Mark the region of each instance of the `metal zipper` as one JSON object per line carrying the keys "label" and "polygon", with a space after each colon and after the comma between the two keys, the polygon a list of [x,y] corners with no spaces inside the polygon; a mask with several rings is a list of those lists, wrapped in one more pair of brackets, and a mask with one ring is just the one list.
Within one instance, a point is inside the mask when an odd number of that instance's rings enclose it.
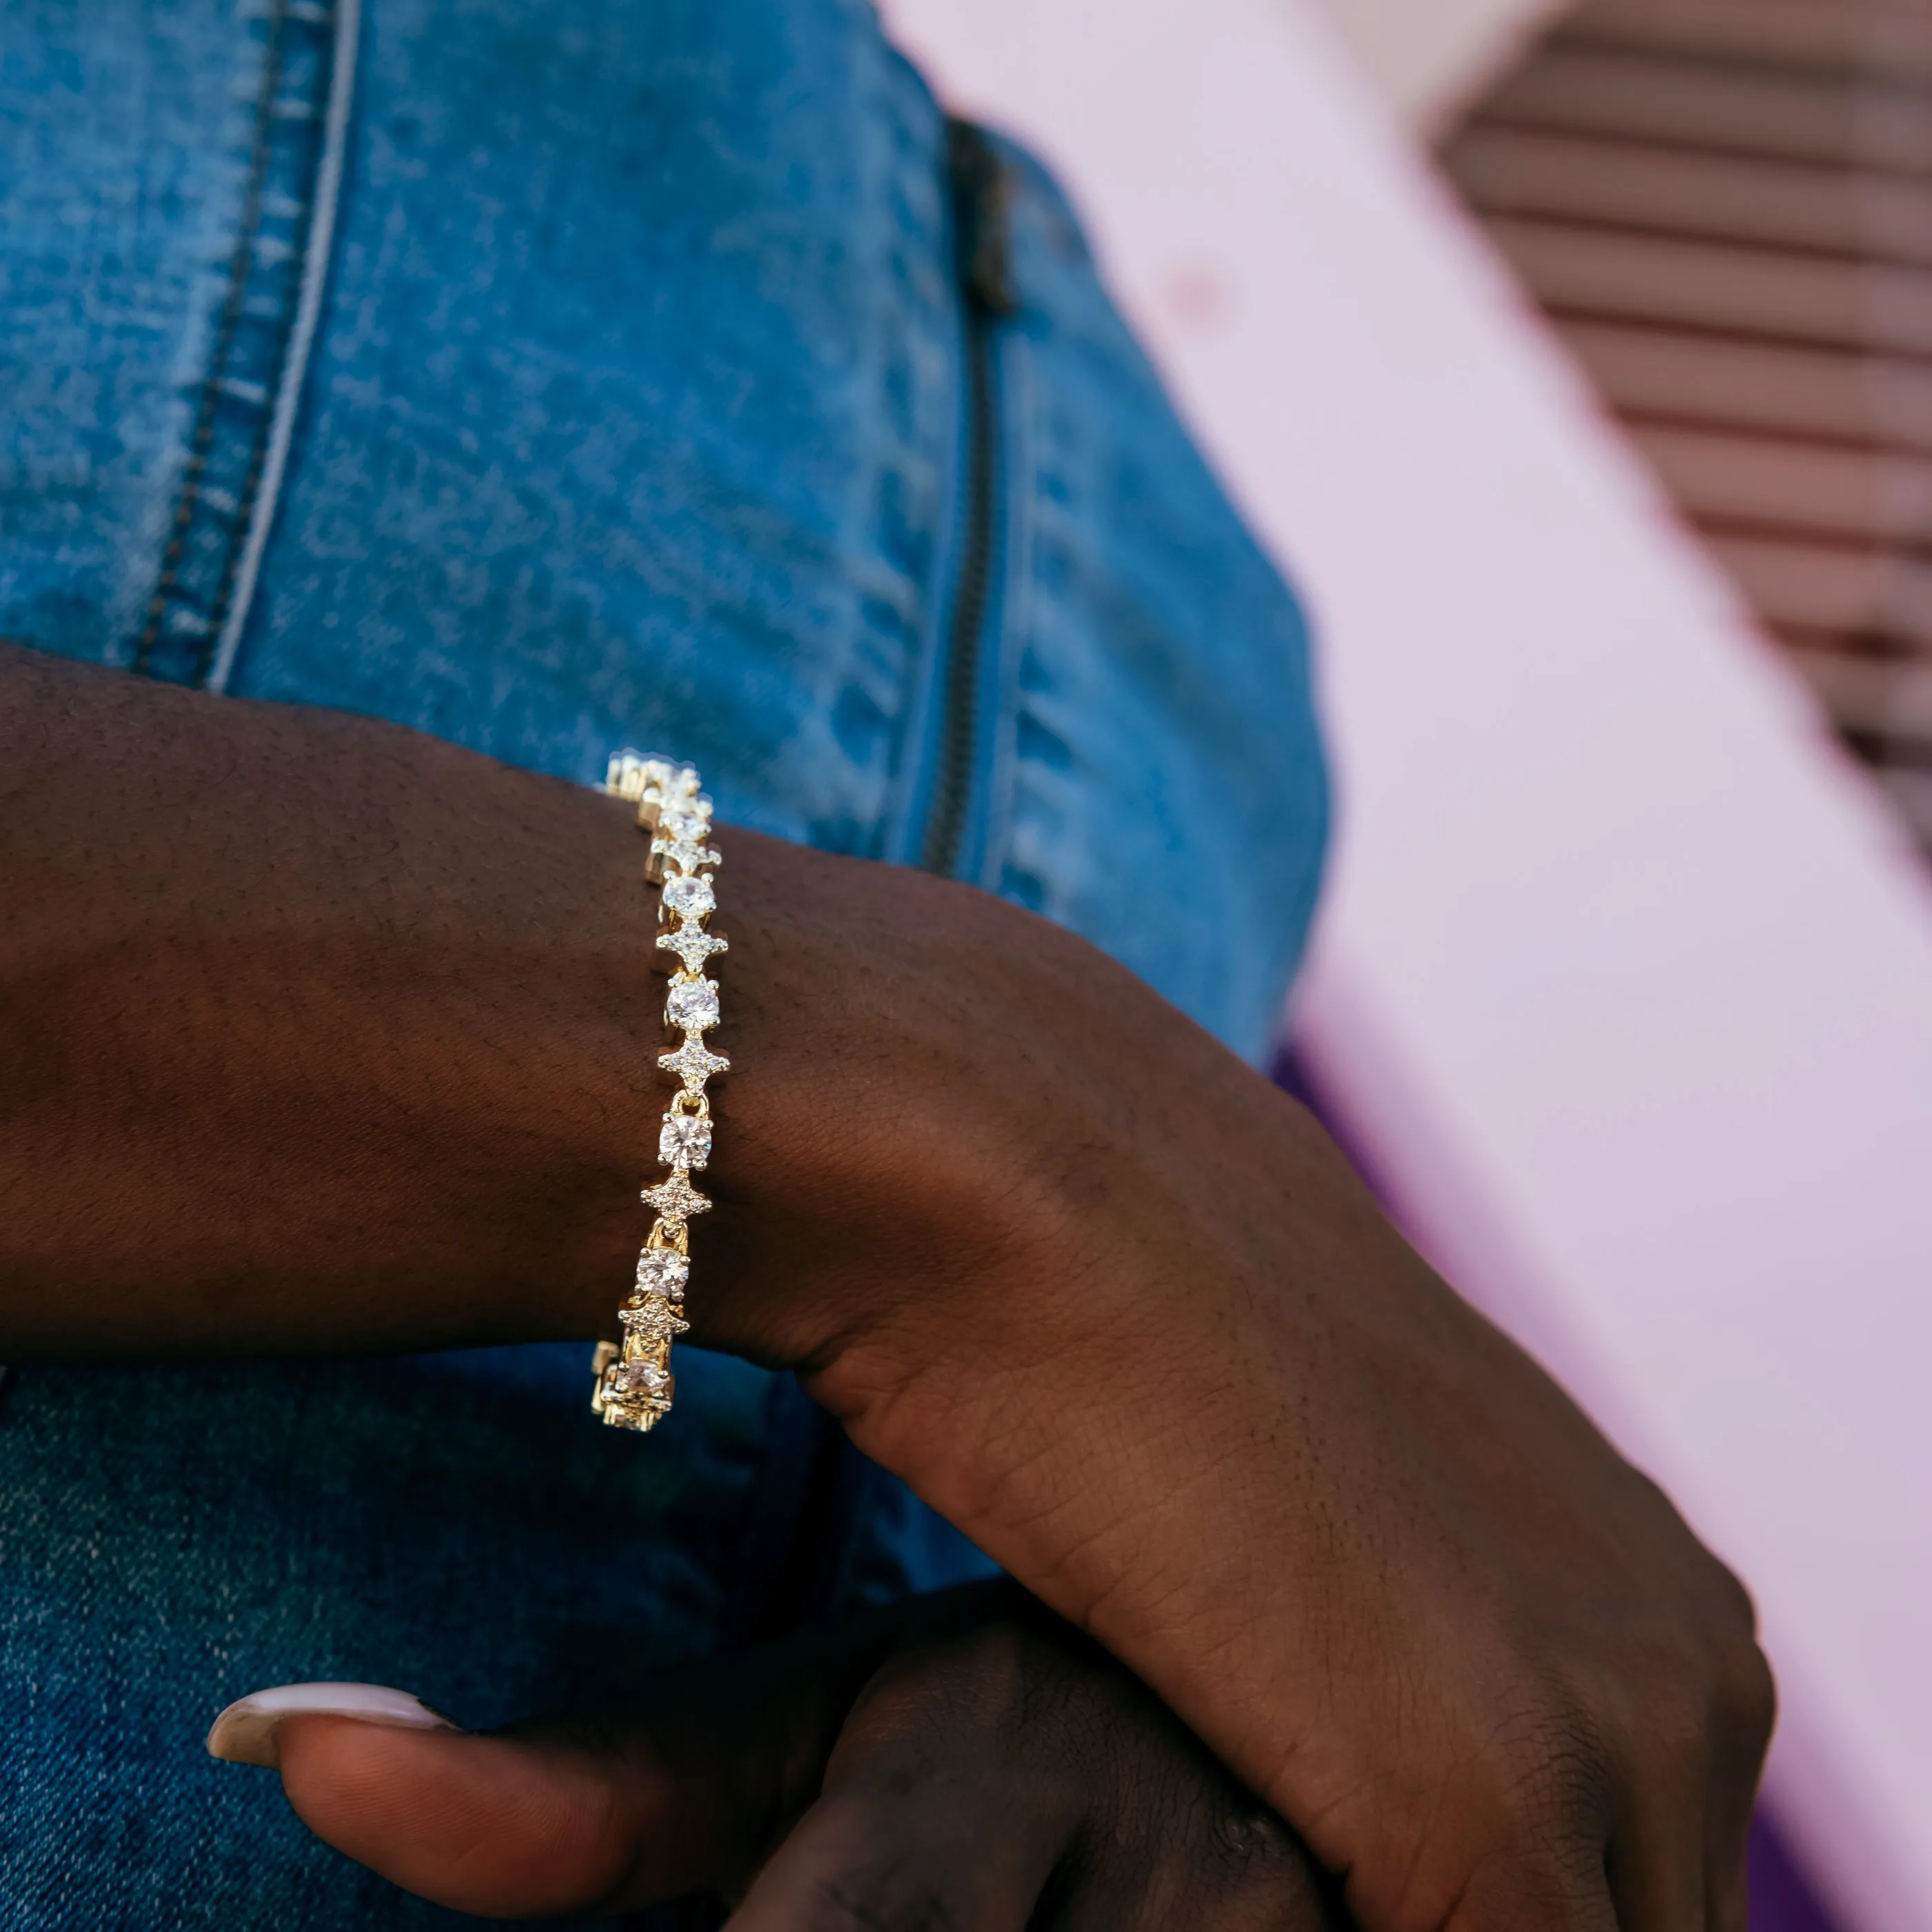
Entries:
{"label": "metal zipper", "polygon": [[1006,181],[1003,163],[982,130],[954,120],[948,124],[948,175],[952,208],[956,267],[962,302],[966,451],[964,525],[946,630],[945,688],[934,791],[920,848],[920,864],[929,872],[949,876],[956,872],[971,799],[979,740],[978,688],[983,640],[997,561],[1000,440],[994,340],[997,324],[1016,306],[1008,269],[1006,226]]}

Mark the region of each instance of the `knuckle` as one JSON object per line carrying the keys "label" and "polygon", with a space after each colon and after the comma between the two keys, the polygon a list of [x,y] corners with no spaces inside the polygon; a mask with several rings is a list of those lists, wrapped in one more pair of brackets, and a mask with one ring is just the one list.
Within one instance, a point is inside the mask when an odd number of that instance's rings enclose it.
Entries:
{"label": "knuckle", "polygon": [[1711,1560],[1715,1573],[1714,1588],[1730,1620],[1747,1638],[1755,1639],[1757,1628],[1757,1609],[1749,1588],[1740,1576],[1727,1566],[1714,1558]]}
{"label": "knuckle", "polygon": [[1556,1906],[1600,1882],[1614,1804],[1615,1757],[1602,1724],[1580,1698],[1546,1687],[1498,1730],[1456,1782],[1461,1789],[1448,1798],[1462,1851],[1451,1862],[1463,1868],[1462,1888],[1498,1884],[1536,1894],[1550,1907],[1545,1924],[1569,1922]]}
{"label": "knuckle", "polygon": [[1006,1618],[970,1630],[914,1641],[890,1659],[861,1695],[848,1718],[844,1738],[874,1745],[890,1740],[887,1756],[921,1763],[938,1756],[954,1768],[970,1763],[988,1773],[1000,1768],[1067,1797],[1105,1775],[1120,1755],[1146,1750],[1145,1693],[1111,1663],[1102,1663],[1087,1640],[1064,1628],[1043,1629],[1026,1620]]}
{"label": "knuckle", "polygon": [[943,1712],[945,1726],[982,1732],[1003,1731],[1031,1717],[1054,1674],[1046,1646],[1034,1634],[1016,1622],[1001,1620],[971,1630],[913,1642],[888,1662],[866,1694],[866,1702],[875,1707],[924,1711],[933,1719]]}
{"label": "knuckle", "polygon": [[1726,1734],[1752,1755],[1754,1760],[1761,1759],[1768,1748],[1777,1720],[1779,1695],[1768,1658],[1755,1640],[1728,1646],[1719,1664],[1716,1706],[1719,1723]]}
{"label": "knuckle", "polygon": [[798,1900],[796,1924],[802,1932],[957,1932],[962,1922],[944,1889],[927,1876],[914,1874],[901,1867],[886,1866],[866,1874],[819,1874],[809,1881]]}
{"label": "knuckle", "polygon": [[1702,1760],[1708,1753],[1716,1684],[1710,1654],[1692,1643],[1677,1642],[1651,1646],[1626,1688],[1622,1705],[1627,1714],[1619,1734],[1627,1756],[1634,1750],[1658,1765],[1687,1766]]}
{"label": "knuckle", "polygon": [[1724,1585],[1720,1610],[1700,1619],[1689,1615],[1654,1633],[1626,1657],[1621,1734],[1646,1757],[1691,1772],[1748,1755],[1755,1762],[1768,1746],[1777,1711],[1777,1690],[1768,1660],[1755,1638],[1748,1601],[1730,1573],[1713,1562],[1712,1568]]}
{"label": "knuckle", "polygon": [[1274,1814],[1257,1808],[1245,1808],[1226,1811],[1218,1821],[1211,1840],[1216,1866],[1222,1879],[1230,1886],[1274,1885],[1286,1876],[1305,1879],[1309,1863],[1306,1852],[1292,1831]]}
{"label": "knuckle", "polygon": [[[1102,1895],[1134,1901],[1124,1918],[1116,1912],[1105,1918],[1107,1932],[1148,1932],[1184,1924],[1201,1932],[1318,1932],[1342,1921],[1331,1912],[1334,1888],[1298,1835],[1275,1814],[1238,1790],[1230,1790],[1199,1805],[1186,1829],[1165,1832],[1166,1847],[1148,1865],[1134,1870],[1130,1882],[1118,1870]],[[1070,1922],[1084,1928],[1090,1916],[1096,1927],[1104,1922],[1091,1912],[1073,1915]]]}
{"label": "knuckle", "polygon": [[1612,1780],[1612,1755],[1599,1721],[1570,1694],[1547,1691],[1498,1730],[1492,1741],[1492,1775],[1502,1798],[1514,1814],[1532,1824],[1544,1838],[1554,1841],[1595,1831],[1609,1812]]}
{"label": "knuckle", "polygon": [[1758,1640],[1756,1606],[1746,1586],[1735,1573],[1714,1557],[1711,1558],[1713,1606],[1710,1622],[1707,1670],[1712,1708],[1718,1721],[1727,1733],[1744,1740],[1755,1740],[1760,1750],[1768,1743],[1778,1712],[1777,1687],[1768,1661]]}

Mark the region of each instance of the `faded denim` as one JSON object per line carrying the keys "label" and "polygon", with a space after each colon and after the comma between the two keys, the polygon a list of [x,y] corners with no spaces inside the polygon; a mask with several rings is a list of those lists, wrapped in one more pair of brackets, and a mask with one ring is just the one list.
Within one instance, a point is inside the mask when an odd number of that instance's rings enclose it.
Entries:
{"label": "faded denim", "polygon": [[[346,89],[340,15],[310,0],[13,0],[0,39],[0,635],[148,675],[390,718],[520,764],[591,782],[620,743],[674,750],[700,764],[726,818],[826,848],[911,863],[924,854],[947,757],[970,751],[949,868],[1087,935],[1244,1054],[1263,1054],[1300,950],[1317,884],[1328,808],[1299,612],[1195,452],[1101,289],[1073,216],[1038,166],[1008,147],[967,210],[942,114],[860,5],[831,0],[365,0]],[[976,1574],[983,1560],[832,1436],[789,1380],[686,1350],[674,1420],[644,1443],[594,1426],[575,1346],[373,1362],[27,1370],[0,1388],[0,1921],[28,1928],[436,1925],[454,1916],[406,1900],[308,1840],[266,1780],[205,1760],[200,1735],[230,1697],[278,1681],[339,1676],[400,1683],[472,1726],[494,1724],[797,1622]],[[974,463],[991,464],[982,617],[956,660]],[[334,216],[307,342],[301,315],[322,212]],[[983,352],[992,441],[974,436],[973,355]],[[347,103],[338,188],[328,192],[330,104]]]}

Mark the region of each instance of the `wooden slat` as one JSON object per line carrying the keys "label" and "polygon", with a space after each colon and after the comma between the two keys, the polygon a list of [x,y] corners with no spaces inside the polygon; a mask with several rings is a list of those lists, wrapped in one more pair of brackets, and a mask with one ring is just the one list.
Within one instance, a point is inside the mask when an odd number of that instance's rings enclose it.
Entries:
{"label": "wooden slat", "polygon": [[1786,655],[1841,729],[1865,736],[1906,740],[1932,748],[1932,667],[1912,662],[1874,659],[1814,650],[1792,651]]}
{"label": "wooden slat", "polygon": [[1932,542],[1932,460],[1892,453],[1839,450],[1700,430],[1632,425],[1634,440],[1686,515],[1704,523],[1787,530],[1861,543],[1874,548],[1917,546]]}
{"label": "wooden slat", "polygon": [[1489,221],[1489,231],[1540,302],[1560,312],[1592,317],[1646,321],[1895,355],[1932,358],[1932,272],[1895,267],[1784,255],[1768,251],[1576,229],[1510,218]]}
{"label": "wooden slat", "polygon": [[1456,137],[1444,152],[1444,166],[1463,195],[1485,214],[1526,215],[1932,266],[1932,180],[1665,149],[1651,150],[1594,138],[1477,127]]}
{"label": "wooden slat", "polygon": [[1888,768],[1880,766],[1875,773],[1880,786],[1890,796],[1894,806],[1922,844],[1932,851],[1932,770],[1915,767]]}
{"label": "wooden slat", "polygon": [[1932,171],[1932,117],[1922,97],[1904,90],[1791,75],[1741,71],[1636,53],[1555,46],[1544,48],[1484,101],[1480,118],[1492,124],[1540,128],[1713,151],[1757,154],[1829,165],[1918,173]]}
{"label": "wooden slat", "polygon": [[1887,640],[1922,651],[1932,644],[1932,569],[1917,562],[1870,553],[1715,535],[1706,538],[1707,546],[1761,616],[1770,623],[1860,640]]}
{"label": "wooden slat", "polygon": [[1587,0],[1562,21],[1555,37],[1559,44],[1735,62],[1748,68],[1790,68],[1849,77],[1862,76],[1888,85],[1932,85],[1932,21],[1921,8],[1833,4],[1833,0]]}
{"label": "wooden slat", "polygon": [[1872,446],[1932,452],[1932,367],[1846,353],[1677,334],[1638,326],[1565,320],[1560,332],[1611,407],[1636,418],[1700,423]]}
{"label": "wooden slat", "polygon": [[1817,695],[1830,721],[1874,770],[1920,839],[1932,850],[1932,0],[1586,0],[1570,10],[1444,146],[1444,168],[1567,342],[1664,489]]}

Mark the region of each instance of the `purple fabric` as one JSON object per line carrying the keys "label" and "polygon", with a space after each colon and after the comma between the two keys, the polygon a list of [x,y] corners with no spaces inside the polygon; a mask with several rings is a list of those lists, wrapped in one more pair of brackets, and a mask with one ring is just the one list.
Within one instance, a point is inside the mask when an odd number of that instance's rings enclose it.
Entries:
{"label": "purple fabric", "polygon": [[1838,1932],[1838,1923],[1826,1910],[1772,1819],[1761,1809],[1755,1825],[1750,1850],[1750,1932]]}

